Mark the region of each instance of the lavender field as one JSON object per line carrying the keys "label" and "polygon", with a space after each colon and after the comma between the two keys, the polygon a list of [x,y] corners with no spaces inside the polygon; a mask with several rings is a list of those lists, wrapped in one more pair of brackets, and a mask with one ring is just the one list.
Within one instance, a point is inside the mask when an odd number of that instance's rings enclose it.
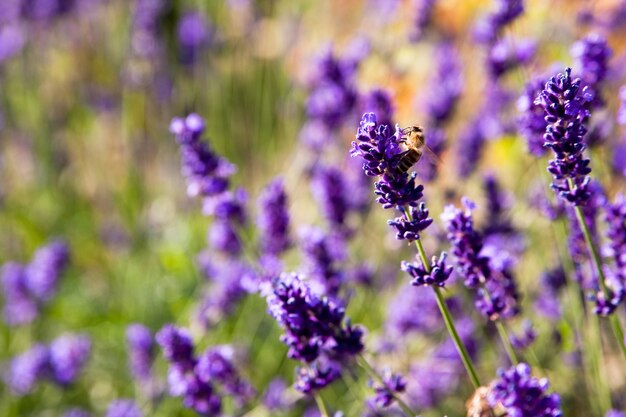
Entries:
{"label": "lavender field", "polygon": [[172,416],[305,417],[626,417],[626,0],[0,0],[0,417],[168,417]]}

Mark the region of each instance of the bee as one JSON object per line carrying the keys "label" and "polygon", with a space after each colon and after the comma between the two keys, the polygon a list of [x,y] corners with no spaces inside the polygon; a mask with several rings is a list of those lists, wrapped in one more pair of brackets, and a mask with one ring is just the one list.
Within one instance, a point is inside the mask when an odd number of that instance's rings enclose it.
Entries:
{"label": "bee", "polygon": [[403,173],[407,171],[420,160],[426,147],[424,133],[422,127],[418,126],[414,126],[403,129],[402,133],[408,135],[402,141],[407,149],[399,155],[397,162],[396,168]]}

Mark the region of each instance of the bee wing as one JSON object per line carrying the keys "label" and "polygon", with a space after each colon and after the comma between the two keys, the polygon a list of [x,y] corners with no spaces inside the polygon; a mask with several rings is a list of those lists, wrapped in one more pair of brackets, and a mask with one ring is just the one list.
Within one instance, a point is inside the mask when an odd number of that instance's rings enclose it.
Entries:
{"label": "bee wing", "polygon": [[422,152],[422,156],[419,161],[414,168],[418,175],[418,176],[425,180],[429,181],[433,180],[436,176],[438,170],[442,164],[441,159],[437,156],[433,150],[425,145],[421,148]]}
{"label": "bee wing", "polygon": [[432,149],[425,144],[424,144],[422,149],[423,151],[423,157],[430,161],[437,166],[442,164],[441,160]]}

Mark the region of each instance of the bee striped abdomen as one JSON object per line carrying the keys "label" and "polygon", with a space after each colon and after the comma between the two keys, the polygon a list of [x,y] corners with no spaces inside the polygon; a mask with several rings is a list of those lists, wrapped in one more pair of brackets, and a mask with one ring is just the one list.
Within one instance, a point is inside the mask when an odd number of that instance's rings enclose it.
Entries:
{"label": "bee striped abdomen", "polygon": [[397,163],[396,167],[399,171],[403,172],[407,172],[412,166],[418,162],[422,155],[422,152],[418,151],[414,149],[409,149],[400,156]]}

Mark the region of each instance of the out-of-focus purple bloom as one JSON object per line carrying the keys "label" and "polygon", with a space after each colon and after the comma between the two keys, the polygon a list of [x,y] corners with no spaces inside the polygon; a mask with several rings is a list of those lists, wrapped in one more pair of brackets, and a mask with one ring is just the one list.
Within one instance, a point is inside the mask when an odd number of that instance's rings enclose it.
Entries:
{"label": "out-of-focus purple bloom", "polygon": [[453,248],[452,253],[455,255],[461,274],[464,278],[464,284],[469,288],[476,289],[490,277],[491,271],[488,258],[480,255],[483,245],[483,239],[481,234],[474,228],[472,212],[475,208],[475,204],[465,197],[462,202],[465,210],[459,209],[451,205],[446,206],[441,217],[446,225],[447,231],[447,236]]}
{"label": "out-of-focus purple bloom", "polygon": [[618,174],[626,178],[626,140],[623,139],[618,143],[614,145],[613,152],[612,169]]}
{"label": "out-of-focus purple bloom", "polygon": [[213,35],[213,28],[202,14],[194,11],[185,13],[178,22],[177,33],[178,42],[180,46],[181,60],[183,64],[190,65],[194,64],[201,53],[203,48],[211,43],[211,39]]}
{"label": "out-of-focus purple bloom", "polygon": [[74,408],[67,410],[63,415],[63,417],[91,417],[90,413],[80,408]]}
{"label": "out-of-focus purple bloom", "polygon": [[534,101],[543,89],[546,81],[540,78],[535,78],[527,83],[522,94],[517,101],[517,109],[520,115],[517,120],[519,131],[526,139],[529,152],[533,155],[539,157],[544,155],[548,150],[543,146],[544,142],[543,136],[546,130],[547,124],[545,120],[544,111],[543,107]]}
{"label": "out-of-focus purple bloom", "polygon": [[546,84],[536,101],[544,108],[548,124],[544,138],[546,147],[552,149],[555,154],[555,158],[549,162],[548,170],[553,176],[552,187],[559,196],[573,205],[585,205],[589,200],[591,195],[588,189],[590,180],[588,175],[591,171],[588,160],[582,156],[586,146],[583,138],[587,131],[585,126],[589,113],[587,108],[590,98],[587,87],[581,88],[581,79],[571,80],[571,69],[567,68],[564,72],[552,77]]}
{"label": "out-of-focus purple bloom", "polygon": [[487,65],[491,77],[497,79],[501,77],[510,70],[528,63],[534,57],[537,47],[536,41],[530,40],[518,40],[513,43],[509,40],[503,39],[495,42],[491,47],[487,59]]}
{"label": "out-of-focus purple bloom", "polygon": [[447,256],[446,252],[442,252],[439,258],[434,255],[428,272],[425,267],[421,262],[417,263],[410,263],[403,261],[401,265],[401,269],[409,274],[413,278],[410,283],[414,286],[427,286],[431,285],[440,287],[444,287],[447,280],[450,276],[453,270],[453,266],[447,266],[445,261]]}
{"label": "out-of-focus purple bloom", "polygon": [[429,212],[424,203],[422,201],[418,208],[412,207],[408,209],[409,218],[407,218],[407,214],[403,212],[401,216],[392,220],[388,220],[389,225],[396,229],[396,236],[398,240],[407,240],[411,242],[420,238],[419,232],[420,233],[433,223],[433,219],[429,217]]}
{"label": "out-of-focus purple bloom", "polygon": [[301,229],[299,238],[301,249],[304,259],[304,268],[307,274],[311,278],[322,293],[333,296],[337,294],[345,280],[345,275],[340,264],[346,257],[346,244],[343,235],[338,233],[327,233],[316,227],[307,227]]}
{"label": "out-of-focus purple bloom", "polygon": [[254,396],[254,390],[250,384],[241,377],[234,365],[234,352],[233,347],[226,345],[209,348],[200,356],[196,365],[195,370],[200,380],[207,383],[219,383],[225,392],[232,396],[239,402],[243,404]]}
{"label": "out-of-focus purple bloom", "polygon": [[211,247],[222,252],[235,256],[240,255],[242,248],[242,243],[237,235],[237,231],[232,223],[226,220],[216,219],[210,226],[207,239]]}
{"label": "out-of-focus purple bloom", "polygon": [[389,126],[390,128],[395,125],[392,122],[394,114],[394,107],[389,92],[382,89],[374,89],[360,98],[359,107],[361,114],[368,113],[373,113],[377,115],[380,124]]}
{"label": "out-of-focus purple bloom", "polygon": [[14,56],[22,50],[26,41],[26,36],[22,28],[14,24],[11,24],[0,27],[0,65]]}
{"label": "out-of-focus purple bloom", "polygon": [[617,123],[623,126],[626,125],[626,85],[625,85],[621,87],[620,87],[618,96],[620,101],[620,106],[617,115]]}
{"label": "out-of-focus purple bloom", "polygon": [[545,185],[542,184],[531,189],[531,193],[529,199],[530,206],[541,212],[548,220],[554,221],[564,216],[566,212],[566,208],[563,201],[559,198],[555,198],[555,201],[551,201],[545,190]]}
{"label": "out-of-focus purple bloom", "polygon": [[[441,344],[424,359],[412,364],[410,371],[411,376],[407,381],[407,397],[412,404],[420,408],[432,408],[457,387],[460,382],[465,375],[465,370],[452,339],[447,338]],[[477,343],[473,336],[475,330],[472,321],[466,318],[455,319],[455,324],[460,337],[466,347],[471,358],[475,360],[477,352]]]}
{"label": "out-of-focus purple bloom", "polygon": [[501,186],[498,182],[494,174],[488,174],[484,176],[483,186],[486,197],[487,207],[487,223],[484,228],[485,235],[502,234],[510,234],[515,232],[514,228],[506,214],[506,210],[510,207],[510,197],[504,193]]}
{"label": "out-of-focus purple bloom", "polygon": [[290,247],[292,243],[289,233],[290,223],[290,217],[288,211],[288,201],[283,182],[281,178],[277,178],[266,186],[259,197],[258,202],[258,209],[257,224],[260,234],[261,246],[264,253],[275,255],[279,255]]}
{"label": "out-of-focus purple bloom", "polygon": [[376,395],[368,400],[368,405],[373,408],[376,409],[386,408],[393,404],[396,395],[404,392],[406,388],[406,380],[399,374],[393,373],[386,369],[382,376],[383,385],[377,383],[373,385]]}
{"label": "out-of-focus purple bloom", "polygon": [[609,294],[600,291],[596,297],[596,313],[605,316],[611,314],[619,305],[622,301],[626,292],[625,286],[626,282],[626,197],[620,193],[615,199],[615,203],[607,204],[605,208],[606,212],[607,236],[609,242],[608,251],[608,255],[613,257],[614,261],[614,268],[611,279],[607,279],[606,286]]}
{"label": "out-of-focus purple bloom", "polygon": [[432,17],[434,8],[436,4],[436,0],[413,0],[413,8],[415,12],[412,29],[409,35],[409,39],[413,42],[421,41],[432,22]]}
{"label": "out-of-focus purple bloom", "polygon": [[294,387],[299,391],[305,394],[310,394],[323,388],[329,385],[334,381],[339,378],[341,374],[340,365],[333,361],[317,361],[306,367],[301,367],[297,368],[297,379]]}
{"label": "out-of-focus purple bloom", "polygon": [[1,273],[4,304],[3,310],[5,323],[12,326],[28,323],[35,319],[38,314],[38,307],[36,303],[30,296],[26,287],[26,268],[18,263],[14,262],[9,262],[3,265]]}
{"label": "out-of-focus purple bloom", "polygon": [[482,234],[473,227],[472,211],[476,206],[465,197],[462,202],[466,210],[462,210],[450,205],[446,207],[441,217],[446,224],[448,239],[451,243],[455,257],[465,284],[468,288],[477,290],[475,305],[484,316],[492,320],[514,316],[518,311],[517,301],[518,297],[517,288],[512,274],[508,268],[508,263],[497,264],[494,259],[486,256],[482,252],[484,243]]}
{"label": "out-of-focus purple bloom", "polygon": [[616,410],[609,410],[605,415],[605,417],[626,417],[626,413]]}
{"label": "out-of-focus purple bloom", "polygon": [[194,197],[198,195],[204,197],[214,196],[223,192],[228,188],[229,182],[228,178],[234,171],[233,165],[213,152],[206,143],[200,139],[205,127],[204,120],[198,115],[193,113],[184,118],[174,118],[170,125],[170,132],[175,135],[180,146],[182,174],[187,180],[187,195]]}
{"label": "out-of-focus purple bloom", "polygon": [[521,334],[515,334],[510,336],[510,340],[513,347],[518,350],[524,350],[534,342],[537,336],[537,334],[530,321],[525,320],[523,324],[523,328]]}
{"label": "out-of-focus purple bloom", "polygon": [[247,294],[257,291],[259,278],[250,265],[238,259],[211,256],[211,252],[207,251],[199,256],[200,269],[205,277],[209,280],[211,284],[199,308],[199,318],[202,325],[207,328],[214,325],[225,316],[230,314],[239,300]]}
{"label": "out-of-focus purple bloom", "polygon": [[50,372],[49,365],[49,351],[47,347],[41,344],[36,344],[27,351],[12,359],[9,365],[5,378],[7,384],[15,395],[24,395],[30,393],[37,382],[41,379],[48,376]]}
{"label": "out-of-focus purple bloom", "polygon": [[66,243],[61,240],[57,240],[37,250],[26,269],[26,284],[30,293],[38,300],[44,302],[49,300],[54,294],[56,289],[56,285],[60,275],[68,263],[69,259],[69,249]]}
{"label": "out-of-focus purple bloom", "polygon": [[138,407],[133,400],[129,399],[119,399],[112,402],[107,409],[105,417],[143,417],[143,415]]}
{"label": "out-of-focus purple bloom", "polygon": [[504,28],[524,12],[524,5],[522,0],[497,0],[497,8],[492,12],[487,14],[480,19],[474,29],[474,36],[479,42],[486,43],[494,43],[498,38]]}
{"label": "out-of-focus purple bloom", "polygon": [[356,103],[357,95],[353,81],[356,63],[350,60],[342,60],[335,57],[330,48],[321,57],[315,66],[315,70],[310,83],[312,87],[306,105],[307,113],[310,118],[319,120],[330,129],[338,127],[353,110]]}
{"label": "out-of-focus purple bloom", "polygon": [[283,410],[289,408],[289,403],[285,397],[287,386],[286,382],[281,378],[273,378],[269,383],[263,396],[263,403],[270,411]]}
{"label": "out-of-focus purple bloom", "polygon": [[562,413],[558,394],[548,394],[549,383],[546,378],[539,379],[532,377],[530,367],[524,363],[520,364],[507,370],[498,370],[498,379],[492,382],[488,399],[491,406],[494,407],[500,404],[506,409],[508,415],[519,417],[560,417]]}
{"label": "out-of-focus purple bloom", "polygon": [[435,57],[437,64],[437,69],[426,99],[426,111],[429,120],[428,125],[434,127],[439,127],[446,123],[451,117],[460,97],[463,87],[463,79],[461,71],[461,65],[457,50],[451,42],[441,42],[437,47]]}
{"label": "out-of-focus purple bloom", "polygon": [[86,335],[65,334],[56,339],[50,344],[49,351],[49,358],[53,376],[56,382],[64,386],[73,383],[88,359],[91,352],[91,339]]}
{"label": "out-of-focus purple bloom", "polygon": [[475,118],[463,131],[460,135],[458,141],[456,148],[457,162],[457,172],[462,177],[467,177],[474,171],[480,160],[486,138],[482,126],[482,122],[481,118]]}
{"label": "out-of-focus purple bloom", "polygon": [[348,196],[350,192],[346,181],[343,172],[336,167],[326,166],[319,164],[313,169],[313,177],[311,181],[311,186],[313,195],[325,218],[328,222],[331,230],[336,230],[341,233],[349,233],[349,229],[346,222],[350,207]]}
{"label": "out-of-focus purple bloom", "polygon": [[596,94],[599,86],[606,78],[608,70],[608,61],[612,55],[612,51],[604,37],[598,34],[591,34],[573,44],[571,51],[571,55],[578,61],[578,66],[581,70],[580,77],[589,85],[594,89]]}
{"label": "out-of-focus purple bloom", "polygon": [[152,378],[152,374],[151,370],[155,352],[154,349],[154,342],[150,330],[141,324],[132,324],[127,327],[126,333],[126,337],[129,353],[129,367],[134,377],[139,381],[147,381]]}
{"label": "out-of-focus purple bloom", "polygon": [[176,396],[182,396],[185,407],[192,409],[201,415],[209,416],[219,413],[221,409],[221,398],[215,393],[212,383],[200,378],[196,369],[198,361],[194,354],[194,346],[189,333],[184,329],[180,329],[168,324],[157,333],[156,338],[164,353],[165,358],[169,361],[168,382],[170,394]]}

